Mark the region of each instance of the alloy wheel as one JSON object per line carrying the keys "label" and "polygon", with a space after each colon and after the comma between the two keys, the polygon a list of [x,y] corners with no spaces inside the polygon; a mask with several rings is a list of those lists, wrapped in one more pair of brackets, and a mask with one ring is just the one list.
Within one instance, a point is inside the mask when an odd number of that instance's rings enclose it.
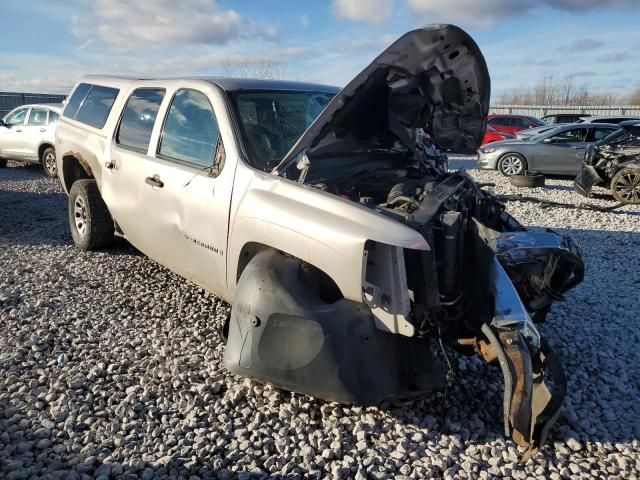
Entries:
{"label": "alloy wheel", "polygon": [[47,152],[45,156],[44,157],[44,161],[46,169],[54,175],[57,173],[57,166],[56,162],[55,153],[51,152]]}
{"label": "alloy wheel", "polygon": [[80,196],[76,196],[74,203],[74,217],[76,229],[79,235],[83,237],[86,233],[87,229],[87,212],[86,205],[84,199]]}
{"label": "alloy wheel", "polygon": [[618,197],[630,203],[640,203],[640,173],[628,172],[619,176],[616,180],[613,186],[613,190],[618,194]]}
{"label": "alloy wheel", "polygon": [[521,174],[524,169],[524,165],[522,160],[520,157],[513,155],[508,155],[503,157],[500,164],[502,172],[509,176]]}

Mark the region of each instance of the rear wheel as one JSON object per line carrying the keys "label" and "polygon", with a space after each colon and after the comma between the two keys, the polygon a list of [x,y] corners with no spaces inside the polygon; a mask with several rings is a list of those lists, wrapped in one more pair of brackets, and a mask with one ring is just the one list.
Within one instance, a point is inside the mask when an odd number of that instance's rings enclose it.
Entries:
{"label": "rear wheel", "polygon": [[6,168],[7,164],[7,159],[1,158],[0,159],[0,168]]}
{"label": "rear wheel", "polygon": [[611,182],[611,191],[614,199],[623,204],[640,204],[640,168],[623,168],[614,175]]}
{"label": "rear wheel", "polygon": [[517,153],[507,153],[501,157],[498,163],[498,169],[502,174],[506,176],[519,175],[525,172],[526,168],[526,162],[525,158],[521,155]]}
{"label": "rear wheel", "polygon": [[41,161],[45,174],[50,177],[55,177],[57,174],[57,166],[56,162],[55,149],[51,147],[47,147],[43,152],[41,157]]}
{"label": "rear wheel", "polygon": [[72,237],[77,247],[83,250],[97,250],[106,246],[113,240],[114,228],[114,223],[97,187],[95,180],[87,179],[74,182],[71,188],[68,201],[69,221]]}

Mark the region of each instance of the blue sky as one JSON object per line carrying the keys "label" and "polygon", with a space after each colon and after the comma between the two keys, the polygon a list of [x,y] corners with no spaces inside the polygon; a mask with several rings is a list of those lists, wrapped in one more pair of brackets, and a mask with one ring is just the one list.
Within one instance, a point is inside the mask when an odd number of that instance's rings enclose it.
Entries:
{"label": "blue sky", "polygon": [[80,75],[87,73],[151,76],[216,75],[238,72],[243,66],[265,61],[292,79],[343,85],[402,33],[429,23],[454,23],[469,31],[481,47],[489,65],[494,96],[514,88],[527,88],[549,74],[560,79],[571,75],[577,85],[588,84],[591,89],[625,94],[640,83],[640,35],[636,32],[640,21],[640,0],[330,0],[313,2],[297,0],[0,0],[0,15],[3,40],[0,44],[0,90],[67,92]]}

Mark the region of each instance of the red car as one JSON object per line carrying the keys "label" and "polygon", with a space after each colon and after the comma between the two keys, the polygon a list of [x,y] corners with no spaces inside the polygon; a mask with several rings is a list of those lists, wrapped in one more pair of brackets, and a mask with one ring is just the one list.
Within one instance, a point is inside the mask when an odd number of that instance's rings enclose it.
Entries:
{"label": "red car", "polygon": [[484,137],[481,145],[485,145],[485,144],[497,141],[512,139],[516,138],[516,135],[511,133],[503,132],[497,130],[491,126],[487,125]]}
{"label": "red car", "polygon": [[492,114],[487,117],[489,127],[490,126],[500,132],[505,132],[513,134],[518,131],[543,126],[547,124],[539,119],[531,116],[510,114]]}

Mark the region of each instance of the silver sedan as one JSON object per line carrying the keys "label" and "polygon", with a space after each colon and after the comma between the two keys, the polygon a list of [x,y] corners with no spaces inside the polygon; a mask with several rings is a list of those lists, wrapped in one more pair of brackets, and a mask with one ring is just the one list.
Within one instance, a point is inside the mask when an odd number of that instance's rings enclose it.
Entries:
{"label": "silver sedan", "polygon": [[508,140],[486,144],[479,149],[478,168],[499,170],[505,176],[522,174],[526,171],[553,174],[575,176],[580,171],[586,148],[591,144],[602,139],[620,127],[614,124],[596,124],[583,123],[563,125],[524,140]]}

